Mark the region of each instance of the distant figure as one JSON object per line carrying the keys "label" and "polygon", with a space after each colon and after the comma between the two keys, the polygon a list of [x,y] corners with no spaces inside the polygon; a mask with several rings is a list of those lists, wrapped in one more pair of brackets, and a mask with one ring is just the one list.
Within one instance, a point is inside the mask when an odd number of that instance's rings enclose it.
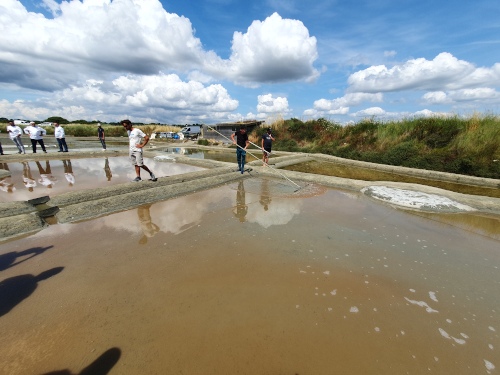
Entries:
{"label": "distant figure", "polygon": [[37,184],[36,183],[35,179],[33,179],[30,168],[28,162],[22,162],[23,166],[23,182],[26,188],[31,192],[33,191]]}
{"label": "distant figure", "polygon": [[144,164],[143,159],[143,147],[149,142],[149,137],[143,132],[137,128],[133,128],[131,121],[129,119],[121,121],[122,126],[126,129],[129,136],[129,153],[130,159],[135,168],[136,178],[132,181],[136,182],[141,181],[140,172],[141,168],[149,173],[152,181],[157,181],[157,179],[151,170]]}
{"label": "distant figure", "polygon": [[44,153],[47,153],[44,143],[43,138],[44,135],[46,135],[46,131],[37,124],[33,123],[35,122],[30,122],[30,126],[29,124],[24,130],[25,134],[29,134],[32,146],[33,153],[36,153],[36,144],[39,143]]}
{"label": "distant figure", "polygon": [[57,152],[68,152],[68,148],[65,139],[65,132],[58,122],[54,122],[53,124],[55,128],[54,130],[54,134],[59,146],[59,151]]}
{"label": "distant figure", "polygon": [[234,212],[235,216],[239,219],[240,222],[245,222],[246,220],[246,216],[248,209],[248,208],[246,204],[246,197],[243,181],[239,181],[236,197],[236,207]]}
{"label": "distant figure", "polygon": [[105,158],[105,163],[104,170],[108,181],[111,181],[112,175],[111,168],[110,170],[108,158]]}
{"label": "distant figure", "polygon": [[0,141],[0,155],[4,155],[2,145]]}
{"label": "distant figure", "polygon": [[103,150],[105,151],[106,149],[105,136],[105,132],[100,123],[98,123],[98,137],[102,145]]}
{"label": "distant figure", "polygon": [[73,186],[75,183],[75,178],[73,173],[72,168],[71,160],[63,160],[63,162],[65,177],[69,184],[69,186]]}
{"label": "distant figure", "polygon": [[6,130],[9,134],[10,139],[14,142],[19,151],[18,152],[19,154],[24,153],[25,155],[25,148],[22,142],[21,137],[21,136],[23,132],[21,128],[17,124],[16,126],[14,120],[10,119]]}
{"label": "distant figure", "polygon": [[263,166],[264,166],[268,165],[269,159],[269,155],[271,154],[272,142],[276,139],[272,136],[271,129],[272,128],[268,128],[265,134],[262,135],[261,148],[262,146],[263,154]]}
{"label": "distant figure", "polygon": [[[239,169],[242,175],[244,172],[244,168],[246,156],[246,150],[249,144],[248,135],[246,132],[246,127],[243,125],[241,125],[239,130],[231,135],[231,139],[233,143],[237,145],[236,151],[238,166],[238,171]],[[235,139],[236,136],[236,141]]]}

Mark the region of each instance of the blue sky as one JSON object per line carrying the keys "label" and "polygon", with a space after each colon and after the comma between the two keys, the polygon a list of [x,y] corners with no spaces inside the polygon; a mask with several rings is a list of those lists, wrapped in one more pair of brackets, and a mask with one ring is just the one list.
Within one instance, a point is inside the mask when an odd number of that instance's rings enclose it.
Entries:
{"label": "blue sky", "polygon": [[270,0],[243,1],[223,0],[173,1],[145,0],[92,0],[70,1],[42,0],[0,0],[0,117],[43,120],[51,116],[61,116],[71,120],[119,121],[125,117],[137,122],[156,122],[172,124],[213,123],[248,119],[273,120],[294,117],[304,120],[321,117],[344,124],[374,117],[384,121],[416,116],[498,114],[500,109],[500,7],[493,1],[448,1],[408,0],[399,2],[383,0],[318,1]]}

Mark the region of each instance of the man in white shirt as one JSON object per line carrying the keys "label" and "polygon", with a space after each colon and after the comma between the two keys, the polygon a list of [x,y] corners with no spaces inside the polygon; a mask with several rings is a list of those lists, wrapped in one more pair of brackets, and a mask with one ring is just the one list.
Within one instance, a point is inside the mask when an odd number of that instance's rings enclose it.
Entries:
{"label": "man in white shirt", "polygon": [[68,148],[65,139],[65,132],[58,122],[54,122],[53,124],[55,128],[54,130],[54,134],[59,146],[59,151],[57,152],[68,152]]}
{"label": "man in white shirt", "polygon": [[129,153],[130,159],[132,163],[135,167],[136,177],[133,181],[136,182],[141,181],[140,172],[141,168],[149,173],[152,181],[156,181],[157,179],[153,173],[144,163],[143,158],[143,147],[149,142],[149,137],[143,132],[137,128],[133,128],[131,121],[127,119],[121,121],[122,126],[126,129],[129,136]]}
{"label": "man in white shirt", "polygon": [[22,130],[19,126],[15,124],[14,120],[10,119],[8,124],[7,128],[6,128],[10,138],[14,143],[18,149],[19,150],[18,154],[24,153],[25,155],[25,148],[21,140]]}
{"label": "man in white shirt", "polygon": [[43,140],[43,136],[46,135],[46,131],[37,124],[33,123],[35,122],[30,122],[30,125],[25,128],[24,130],[25,134],[29,134],[32,146],[33,153],[36,153],[36,144],[39,143],[44,153],[47,153]]}

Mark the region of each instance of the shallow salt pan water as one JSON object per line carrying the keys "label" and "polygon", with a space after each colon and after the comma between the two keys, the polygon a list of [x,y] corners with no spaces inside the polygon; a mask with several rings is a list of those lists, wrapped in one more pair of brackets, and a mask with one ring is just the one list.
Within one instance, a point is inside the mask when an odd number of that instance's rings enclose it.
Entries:
{"label": "shallow salt pan water", "polygon": [[[11,176],[0,179],[0,202],[27,200],[46,195],[53,196],[70,191],[98,188],[131,181],[136,177],[135,170],[126,156],[115,156],[111,157],[33,161],[1,163],[0,168],[11,171]],[[158,162],[151,158],[144,158],[145,164],[154,172],[157,177],[170,176],[200,170],[199,167],[170,163]],[[148,174],[141,170],[142,179],[150,178]]]}
{"label": "shallow salt pan water", "polygon": [[53,225],[33,236],[0,244],[0,358],[0,374],[39,374],[66,369],[76,374],[109,350],[117,353],[109,374],[432,374],[496,374],[499,368],[500,330],[500,253],[498,240],[439,220],[439,214],[430,219],[380,204],[361,194],[320,188],[309,196],[279,195],[275,182],[253,179],[77,224]]}

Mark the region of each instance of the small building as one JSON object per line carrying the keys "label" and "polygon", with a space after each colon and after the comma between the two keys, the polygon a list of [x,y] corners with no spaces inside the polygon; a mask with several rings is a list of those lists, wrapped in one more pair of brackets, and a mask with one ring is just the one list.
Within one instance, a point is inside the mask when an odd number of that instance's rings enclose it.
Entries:
{"label": "small building", "polygon": [[240,129],[240,126],[243,125],[247,127],[247,133],[251,133],[254,129],[260,127],[265,121],[249,120],[246,121],[242,121],[229,123],[220,123],[213,125],[203,125],[203,138],[208,139],[214,139],[220,141],[226,142],[230,141],[230,138],[233,133]]}

